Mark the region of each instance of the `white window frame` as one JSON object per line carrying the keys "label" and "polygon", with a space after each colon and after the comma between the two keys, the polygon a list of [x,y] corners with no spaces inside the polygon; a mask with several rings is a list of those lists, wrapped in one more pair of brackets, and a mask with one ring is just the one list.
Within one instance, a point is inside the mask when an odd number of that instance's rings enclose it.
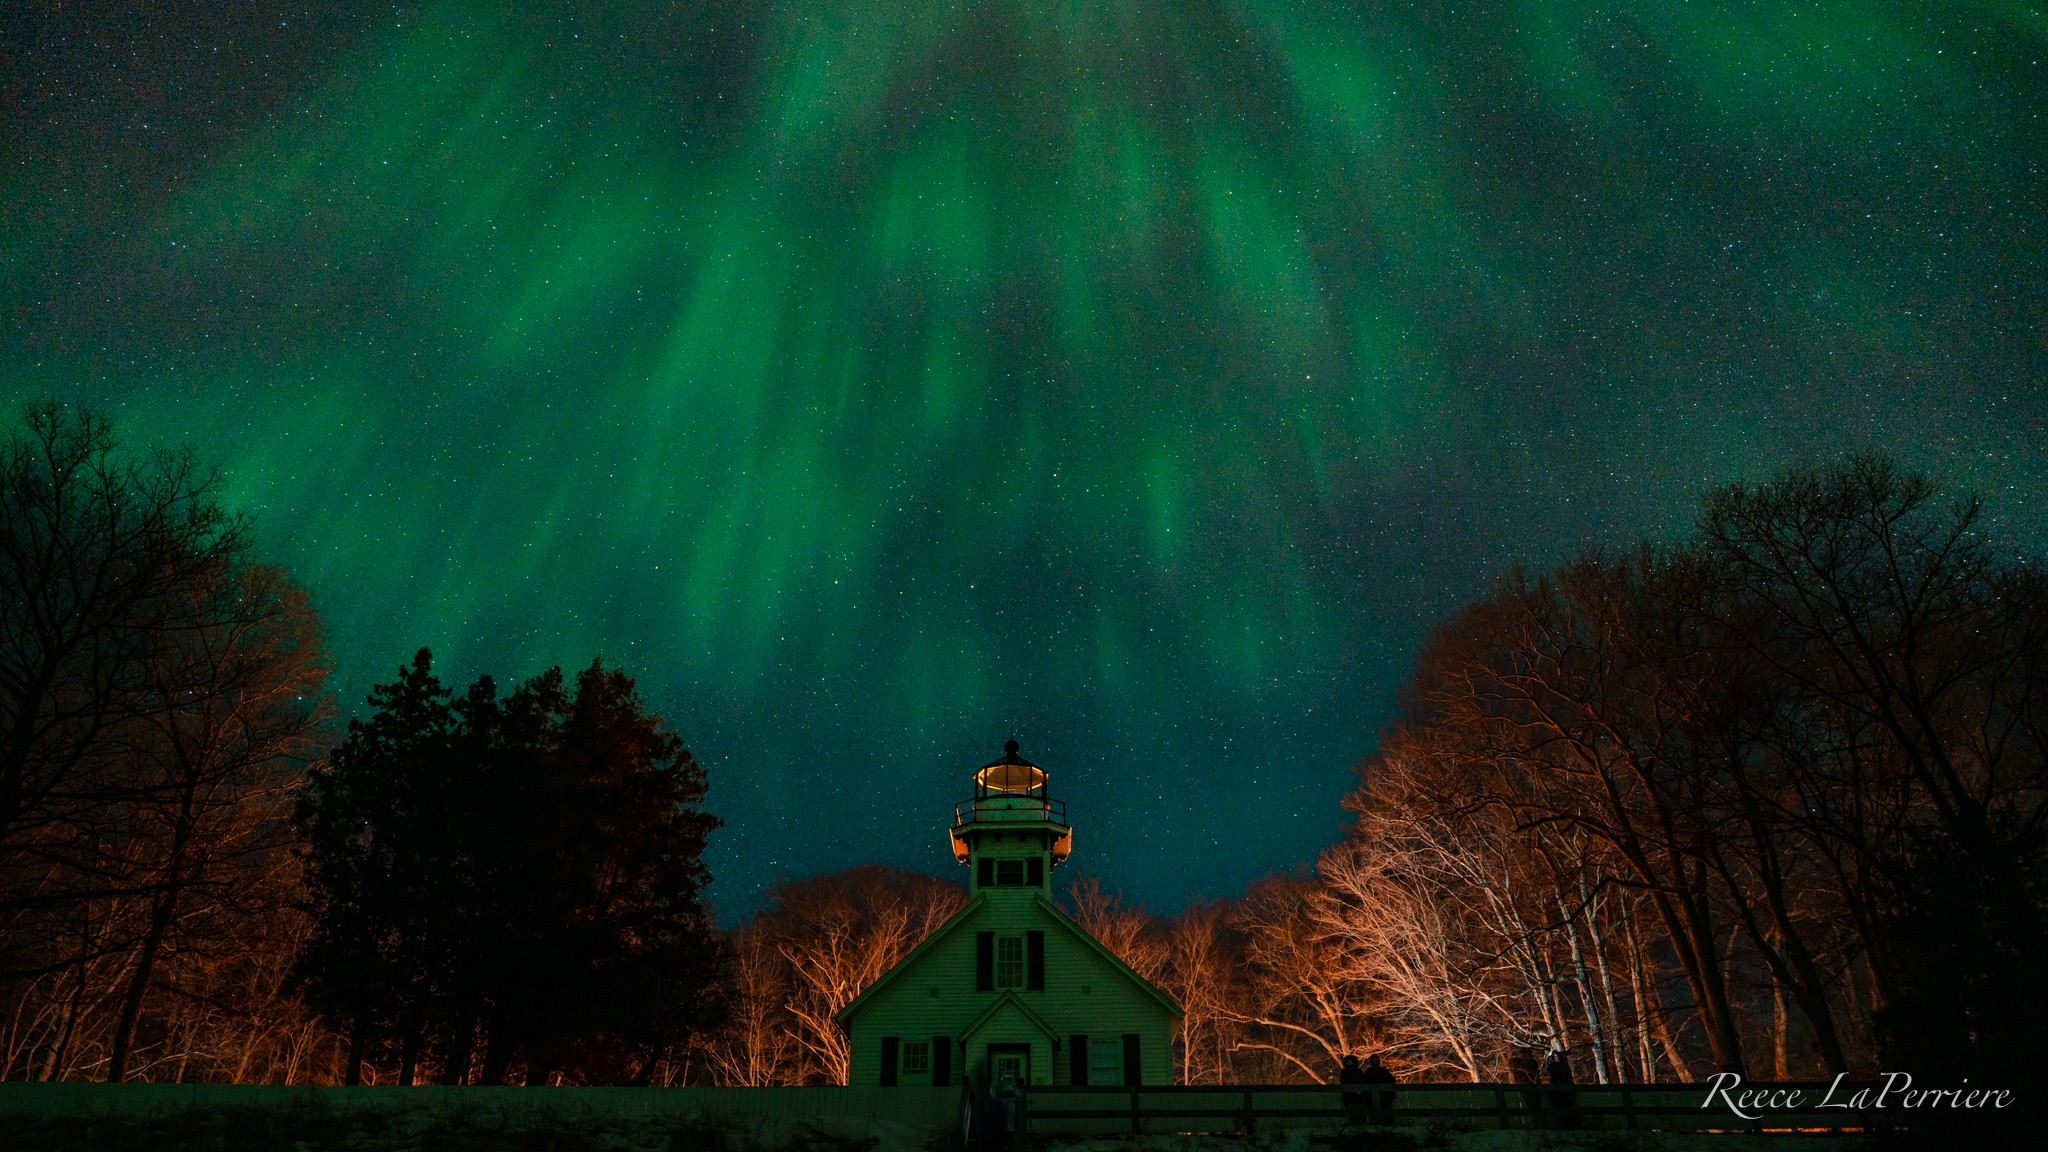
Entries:
{"label": "white window frame", "polygon": [[1088,1085],[1124,1085],[1123,1062],[1123,1046],[1121,1040],[1108,1040],[1090,1039],[1089,1044]]}
{"label": "white window frame", "polygon": [[929,1076],[931,1069],[931,1041],[902,1041],[899,1057],[899,1072],[903,1074]]}
{"label": "white window frame", "polygon": [[1028,978],[1028,959],[1025,935],[996,935],[994,943],[994,987],[998,990],[1025,988]]}

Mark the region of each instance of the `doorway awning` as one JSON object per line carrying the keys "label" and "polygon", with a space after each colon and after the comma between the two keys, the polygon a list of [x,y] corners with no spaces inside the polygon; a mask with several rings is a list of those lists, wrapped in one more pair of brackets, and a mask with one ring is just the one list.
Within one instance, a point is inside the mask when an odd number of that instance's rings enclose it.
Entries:
{"label": "doorway awning", "polygon": [[985,1028],[1003,1018],[1006,1014],[1014,1012],[1046,1038],[1056,1044],[1059,1038],[1058,1033],[1049,1025],[1014,992],[1004,992],[959,1034],[963,1044]]}

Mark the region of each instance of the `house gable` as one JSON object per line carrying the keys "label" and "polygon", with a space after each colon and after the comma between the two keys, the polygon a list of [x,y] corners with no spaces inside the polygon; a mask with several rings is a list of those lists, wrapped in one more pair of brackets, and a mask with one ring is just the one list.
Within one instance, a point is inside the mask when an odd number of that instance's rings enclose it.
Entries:
{"label": "house gable", "polygon": [[1065,859],[1072,837],[1062,806],[1045,794],[1046,773],[1022,758],[1012,740],[1003,758],[975,773],[975,799],[956,808],[951,834],[957,858],[968,865],[970,901],[832,1016],[848,1034],[848,1083],[864,1086],[950,1085],[968,1076],[1006,1085],[1019,1075],[1036,1084],[1100,1083],[1165,1084],[1173,1080],[1173,1038],[1181,1008],[1049,901],[1051,869]]}
{"label": "house gable", "polygon": [[[1000,919],[1002,927],[1028,930],[1032,927],[1056,928],[1102,962],[1109,969],[1176,1018],[1184,1015],[1184,1010],[1166,994],[1143,977],[1045,897],[1034,893],[1028,906],[1011,910],[1014,915],[991,918],[991,927]],[[836,1013],[832,1019],[848,1027],[870,1002],[888,996],[888,989],[899,981],[917,982],[910,976],[934,957],[946,951],[950,940],[989,907],[986,895],[978,895]],[[957,983],[957,973],[948,973],[947,983]],[[961,939],[960,946],[971,947],[971,940]]]}
{"label": "house gable", "polygon": [[1177,1018],[1185,1015],[1184,1010],[1169,996],[1132,968],[1085,929],[1042,895],[1034,898],[1042,912],[1104,961],[1114,970]]}
{"label": "house gable", "polygon": [[853,1017],[871,1000],[883,994],[888,987],[917,969],[932,955],[940,950],[948,939],[975,916],[984,903],[983,897],[976,896],[832,1016],[833,1021],[849,1026]]}

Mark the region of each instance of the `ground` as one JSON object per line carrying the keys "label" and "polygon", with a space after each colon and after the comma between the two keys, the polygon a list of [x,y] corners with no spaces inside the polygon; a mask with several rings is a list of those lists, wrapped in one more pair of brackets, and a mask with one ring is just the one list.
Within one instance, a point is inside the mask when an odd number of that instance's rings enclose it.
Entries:
{"label": "ground", "polygon": [[[953,1152],[945,1139],[905,1125],[851,1118],[740,1124],[661,1117],[593,1117],[531,1116],[510,1120],[494,1114],[453,1111],[380,1113],[304,1107],[190,1110],[153,1117],[10,1117],[0,1136],[3,1152],[466,1152]],[[1831,1152],[1891,1147],[1856,1137],[1822,1137],[1470,1131],[1416,1128],[1326,1132],[1298,1129],[1247,1139],[1209,1136],[1149,1136],[1045,1141],[1038,1152],[1706,1152],[1729,1152],[1733,1145],[1755,1143],[1791,1152],[1823,1141]]]}

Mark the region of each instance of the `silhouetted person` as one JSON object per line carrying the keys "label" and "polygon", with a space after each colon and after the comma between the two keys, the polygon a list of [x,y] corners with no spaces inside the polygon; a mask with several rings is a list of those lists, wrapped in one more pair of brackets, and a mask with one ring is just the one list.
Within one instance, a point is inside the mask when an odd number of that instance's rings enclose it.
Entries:
{"label": "silhouetted person", "polygon": [[[1370,1094],[1348,1086],[1342,1096],[1348,1123],[1355,1125],[1371,1122]],[[1369,1082],[1356,1054],[1345,1054],[1337,1078],[1338,1083],[1343,1086],[1365,1085]]]}
{"label": "silhouetted person", "polygon": [[984,1075],[981,1080],[977,1103],[979,1137],[981,1152],[1001,1152],[1007,1141],[1007,1125],[1004,1105],[992,1077]]}
{"label": "silhouetted person", "polygon": [[1566,1053],[1558,1043],[1554,1041],[1545,1056],[1540,1069],[1543,1082],[1553,1090],[1549,1093],[1551,1106],[1561,1113],[1565,1123],[1571,1123],[1571,1113],[1575,1106],[1575,1094],[1567,1090],[1574,1082],[1572,1069]]}
{"label": "silhouetted person", "polygon": [[1372,1096],[1374,1119],[1378,1124],[1391,1124],[1395,1093],[1389,1087],[1397,1083],[1396,1078],[1382,1063],[1379,1055],[1375,1053],[1368,1058],[1361,1072],[1361,1083],[1374,1086]]}
{"label": "silhouetted person", "polygon": [[1545,1055],[1540,1071],[1544,1083],[1555,1086],[1571,1086],[1574,1082],[1572,1070],[1568,1058],[1562,1049],[1554,1044]]}
{"label": "silhouetted person", "polygon": [[1512,1083],[1527,1085],[1542,1083],[1538,1061],[1533,1049],[1517,1046],[1510,1059],[1510,1079]]}

